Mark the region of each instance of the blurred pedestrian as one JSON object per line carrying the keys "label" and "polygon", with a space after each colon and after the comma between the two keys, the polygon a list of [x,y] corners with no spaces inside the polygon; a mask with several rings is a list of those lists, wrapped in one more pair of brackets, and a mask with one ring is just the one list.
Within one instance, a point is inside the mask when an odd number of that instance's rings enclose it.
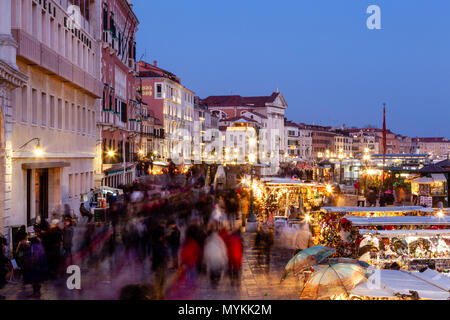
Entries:
{"label": "blurred pedestrian", "polygon": [[65,217],[64,222],[64,228],[62,234],[62,239],[63,257],[64,265],[68,265],[72,264],[72,250],[73,240],[74,230],[72,224],[72,219],[68,217]]}
{"label": "blurred pedestrian", "polygon": [[[166,245],[164,231],[163,232],[159,232],[153,237],[152,244],[152,268],[154,280],[153,284],[155,289],[156,295],[159,300],[164,298],[165,292],[165,283],[167,267],[167,263],[169,259],[168,251]],[[161,231],[161,227],[166,223],[161,223],[157,230]]]}
{"label": "blurred pedestrian", "polygon": [[395,198],[391,189],[388,189],[386,192],[385,198],[386,200],[386,205],[389,206],[393,206],[395,201]]}
{"label": "blurred pedestrian", "polygon": [[62,231],[58,228],[59,220],[54,218],[51,225],[48,229],[41,232],[42,245],[45,251],[46,259],[47,259],[49,278],[56,279],[61,258]]}
{"label": "blurred pedestrian", "polygon": [[172,262],[172,266],[171,269],[177,269],[178,267],[178,253],[180,245],[180,231],[177,226],[175,221],[172,219],[169,223],[169,235],[167,239],[168,244],[170,248],[171,258]]}
{"label": "blurred pedestrian", "polygon": [[213,288],[217,288],[221,278],[223,272],[227,268],[228,264],[227,249],[225,243],[219,235],[217,231],[218,227],[216,222],[212,227],[211,233],[206,240],[205,243],[203,259]]}
{"label": "blurred pedestrian", "polygon": [[82,216],[82,217],[86,217],[87,219],[87,221],[89,224],[92,220],[93,216],[94,215],[90,213],[85,207],[84,203],[81,203],[80,208],[81,209],[79,209]]}
{"label": "blurred pedestrian", "polygon": [[243,240],[242,240],[240,228],[237,229],[237,230],[229,235],[227,243],[227,248],[229,264],[229,273],[232,285],[238,285],[240,282],[241,269],[242,265],[243,253]]}
{"label": "blurred pedestrian", "polygon": [[30,246],[28,246],[24,261],[24,284],[31,284],[33,288],[33,293],[28,297],[38,298],[42,295],[40,291],[42,283],[48,278],[48,268],[44,248],[42,244],[40,239],[36,236],[30,238]]}
{"label": "blurred pedestrian", "polygon": [[375,207],[376,205],[377,200],[377,196],[376,192],[372,189],[370,189],[368,194],[367,197],[367,202],[369,207]]}
{"label": "blurred pedestrian", "polygon": [[[0,289],[4,289],[3,288],[6,284],[6,276],[9,263],[9,259],[7,257],[5,253],[7,242],[6,238],[2,236],[0,236]],[[0,300],[2,300],[6,299],[6,297],[2,295],[0,295]]]}
{"label": "blurred pedestrian", "polygon": [[266,274],[270,271],[270,260],[271,248],[273,244],[274,240],[273,230],[271,230],[267,225],[263,225],[265,226],[260,227],[255,237],[255,246],[258,252],[257,257],[258,264],[265,267]]}

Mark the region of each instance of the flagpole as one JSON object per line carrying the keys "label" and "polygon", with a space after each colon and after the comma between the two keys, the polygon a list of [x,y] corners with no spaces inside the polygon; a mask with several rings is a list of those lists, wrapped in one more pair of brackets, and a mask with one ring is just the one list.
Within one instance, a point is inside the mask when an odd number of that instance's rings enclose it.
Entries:
{"label": "flagpole", "polygon": [[386,147],[386,111],[385,109],[386,103],[383,103],[383,143],[383,162],[382,181],[382,189],[384,189],[385,173],[385,165]]}

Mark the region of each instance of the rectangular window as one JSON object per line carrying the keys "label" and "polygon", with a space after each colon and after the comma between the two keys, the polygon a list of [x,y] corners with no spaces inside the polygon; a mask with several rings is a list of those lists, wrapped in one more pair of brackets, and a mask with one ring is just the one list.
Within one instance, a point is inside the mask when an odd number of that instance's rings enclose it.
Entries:
{"label": "rectangular window", "polygon": [[58,48],[58,52],[60,55],[64,55],[64,40],[63,36],[64,36],[62,32],[62,28],[60,24],[58,24],[58,32],[57,37],[59,45]]}
{"label": "rectangular window", "polygon": [[87,126],[86,133],[89,134],[91,133],[91,112],[88,108],[87,111],[87,119],[86,124]]}
{"label": "rectangular window", "polygon": [[92,134],[95,135],[96,133],[96,115],[95,111],[92,111]]}
{"label": "rectangular window", "polygon": [[50,126],[51,128],[55,128],[55,98],[54,96],[50,96]]}
{"label": "rectangular window", "polygon": [[69,123],[69,119],[70,111],[69,104],[66,100],[65,102],[65,112],[64,110],[65,116],[65,128],[66,130],[70,130]]}
{"label": "rectangular window", "polygon": [[82,109],[82,129],[81,129],[83,133],[86,133],[86,109],[84,106]]}
{"label": "rectangular window", "polygon": [[64,33],[65,37],[65,56],[67,59],[71,59],[69,55],[70,53],[70,39],[69,34],[67,30],[66,29]]}
{"label": "rectangular window", "polygon": [[49,45],[57,49],[54,51],[58,51],[59,46],[58,45],[59,38],[55,37],[56,33],[55,23],[54,19],[50,19],[50,40]]}
{"label": "rectangular window", "polygon": [[79,106],[77,106],[77,131],[80,132],[81,130],[81,107]]}
{"label": "rectangular window", "polygon": [[162,86],[161,84],[157,84],[156,87],[156,96],[157,98],[161,98],[162,96]]}
{"label": "rectangular window", "polygon": [[46,14],[41,14],[41,39],[42,43],[47,44],[48,39],[47,36],[48,29],[47,26],[47,18]]}
{"label": "rectangular window", "polygon": [[28,108],[28,87],[26,86],[25,85],[22,89],[22,96],[21,103],[22,113],[21,117],[23,122],[27,122]]}
{"label": "rectangular window", "polygon": [[12,120],[15,121],[19,119],[19,110],[20,106],[19,106],[18,102],[20,99],[20,95],[19,97],[20,90],[18,89],[16,89],[12,91],[11,96],[11,106],[13,106]]}
{"label": "rectangular window", "polygon": [[84,190],[85,186],[85,182],[84,173],[81,173],[80,176],[80,188],[79,193],[82,194],[86,192]]}
{"label": "rectangular window", "polygon": [[32,4],[32,35],[36,38],[38,39],[38,29],[39,31],[38,24],[38,13],[39,15],[38,7],[33,1]]}
{"label": "rectangular window", "polygon": [[72,108],[71,117],[71,130],[74,131],[75,131],[76,125],[76,115],[75,106],[72,102],[71,110]]}
{"label": "rectangular window", "polygon": [[47,97],[46,93],[42,92],[41,95],[41,116],[42,120],[41,124],[44,126],[48,125],[47,124]]}
{"label": "rectangular window", "polygon": [[127,122],[127,104],[123,102],[121,104],[121,121],[125,123]]}
{"label": "rectangular window", "polygon": [[78,197],[79,185],[79,174],[75,174],[75,178],[74,193],[75,191],[74,197],[78,198],[76,197]]}
{"label": "rectangular window", "polygon": [[85,192],[89,192],[90,188],[91,188],[90,183],[90,177],[89,172],[86,172],[85,177],[86,181],[85,186]]}
{"label": "rectangular window", "polygon": [[63,116],[63,112],[62,99],[58,99],[58,129],[62,129]]}
{"label": "rectangular window", "polygon": [[74,191],[73,180],[73,174],[69,174],[69,198],[72,198],[73,196]]}
{"label": "rectangular window", "polygon": [[38,99],[37,94],[38,94],[36,89],[32,89],[32,123],[37,125],[38,121],[37,122],[37,117]]}

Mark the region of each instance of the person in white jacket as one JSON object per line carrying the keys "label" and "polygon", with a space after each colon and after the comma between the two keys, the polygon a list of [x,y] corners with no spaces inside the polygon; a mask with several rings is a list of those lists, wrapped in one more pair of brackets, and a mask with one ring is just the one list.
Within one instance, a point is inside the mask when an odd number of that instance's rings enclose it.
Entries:
{"label": "person in white jacket", "polygon": [[227,268],[228,264],[228,260],[226,244],[224,242],[217,232],[217,228],[215,228],[213,232],[209,235],[205,242],[203,258],[203,261],[206,266],[206,269],[210,277],[211,283],[214,288],[218,286],[220,280],[223,272]]}

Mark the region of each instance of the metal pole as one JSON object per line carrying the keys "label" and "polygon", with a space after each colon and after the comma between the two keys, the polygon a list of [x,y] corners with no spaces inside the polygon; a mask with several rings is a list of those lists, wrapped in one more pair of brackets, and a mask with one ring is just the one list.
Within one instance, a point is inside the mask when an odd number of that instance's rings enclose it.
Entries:
{"label": "metal pole", "polygon": [[256,218],[253,211],[253,203],[254,199],[253,190],[253,164],[251,164],[251,177],[250,194],[250,200],[249,211],[249,215],[248,222],[256,222]]}
{"label": "metal pole", "polygon": [[127,184],[126,183],[126,163],[125,146],[125,134],[123,134],[123,146],[122,150],[123,164],[123,185]]}

